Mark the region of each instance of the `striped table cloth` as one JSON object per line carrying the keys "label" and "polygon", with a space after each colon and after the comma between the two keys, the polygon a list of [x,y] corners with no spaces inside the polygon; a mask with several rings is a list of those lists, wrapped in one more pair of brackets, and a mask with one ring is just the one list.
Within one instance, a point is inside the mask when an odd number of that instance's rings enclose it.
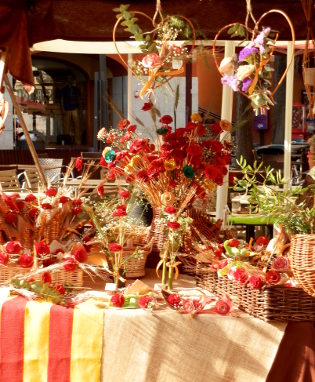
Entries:
{"label": "striped table cloth", "polygon": [[88,301],[78,305],[73,309],[64,307],[47,302],[30,301],[22,297],[15,297],[0,300],[0,328],[1,332],[0,343],[0,382],[99,382],[101,373],[101,360],[103,340],[103,326],[104,312]]}

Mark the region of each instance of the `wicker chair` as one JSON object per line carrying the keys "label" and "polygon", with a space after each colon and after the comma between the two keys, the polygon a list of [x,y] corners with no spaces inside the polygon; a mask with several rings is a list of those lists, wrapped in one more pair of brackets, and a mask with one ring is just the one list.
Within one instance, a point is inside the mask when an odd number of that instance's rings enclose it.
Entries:
{"label": "wicker chair", "polygon": [[6,192],[19,191],[20,191],[20,184],[17,175],[17,170],[15,169],[12,169],[8,170],[0,171],[0,191]]}

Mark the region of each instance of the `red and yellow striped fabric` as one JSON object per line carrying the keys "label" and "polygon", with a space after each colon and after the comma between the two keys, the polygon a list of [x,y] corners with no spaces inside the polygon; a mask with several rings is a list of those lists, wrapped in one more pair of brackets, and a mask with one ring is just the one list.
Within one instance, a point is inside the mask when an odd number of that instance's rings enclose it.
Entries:
{"label": "red and yellow striped fabric", "polygon": [[103,331],[103,311],[95,307],[92,303],[86,302],[78,305],[73,309],[60,306],[45,302],[29,301],[22,297],[13,297],[0,302],[0,382],[96,382],[100,381]]}

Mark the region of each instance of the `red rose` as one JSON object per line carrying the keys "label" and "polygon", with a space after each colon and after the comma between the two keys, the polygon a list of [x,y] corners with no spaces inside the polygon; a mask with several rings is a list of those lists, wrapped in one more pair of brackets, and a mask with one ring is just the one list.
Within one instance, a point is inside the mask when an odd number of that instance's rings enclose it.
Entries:
{"label": "red rose", "polygon": [[221,299],[219,299],[216,304],[215,306],[215,310],[218,314],[223,315],[227,315],[230,311],[231,307],[228,302],[225,301]]}
{"label": "red rose", "polygon": [[253,275],[249,277],[248,284],[251,288],[256,289],[261,289],[264,283],[264,280],[258,275]]}
{"label": "red rose", "polygon": [[137,126],[135,125],[130,125],[127,130],[129,133],[134,133],[136,130]]}
{"label": "red rose", "polygon": [[170,305],[176,308],[177,307],[179,307],[181,300],[181,298],[179,294],[173,293],[168,296],[167,301]]}
{"label": "red rose", "polygon": [[52,205],[48,203],[42,203],[41,206],[42,208],[47,210],[52,209]]}
{"label": "red rose", "polygon": [[78,206],[82,205],[82,200],[79,198],[75,199],[73,199],[73,203],[74,205],[78,205]]}
{"label": "red rose", "polygon": [[75,163],[75,167],[78,172],[80,172],[82,170],[83,166],[83,161],[81,156],[80,156],[76,158]]}
{"label": "red rose", "polygon": [[85,261],[87,257],[87,253],[84,247],[79,247],[81,248],[77,248],[74,252],[73,255],[78,262],[83,262]]}
{"label": "red rose", "polygon": [[234,279],[238,282],[242,284],[245,284],[248,280],[249,276],[247,272],[244,268],[237,268],[234,273]]}
{"label": "red rose", "polygon": [[57,192],[58,191],[54,188],[48,188],[45,193],[48,197],[52,197],[56,196]]}
{"label": "red rose", "polygon": [[104,186],[103,185],[99,185],[97,188],[97,192],[100,197],[102,197],[104,193]]}
{"label": "red rose", "polygon": [[78,207],[74,207],[72,210],[72,214],[74,215],[77,215],[81,213],[82,212],[82,208],[80,206],[76,206]]}
{"label": "red rose", "polygon": [[173,118],[169,115],[165,115],[161,117],[159,121],[160,123],[168,125],[169,124],[173,122]]}
{"label": "red rose", "polygon": [[130,197],[130,193],[129,191],[125,189],[122,189],[118,191],[119,195],[123,198],[126,199]]}
{"label": "red rose", "polygon": [[240,244],[240,243],[241,242],[236,239],[231,239],[230,241],[229,239],[228,246],[230,247],[234,247],[238,248]]}
{"label": "red rose", "polygon": [[17,218],[16,214],[12,212],[8,212],[5,217],[5,223],[10,224],[15,223]]}
{"label": "red rose", "polygon": [[273,267],[274,269],[279,271],[282,270],[289,270],[289,261],[288,257],[284,256],[280,256],[276,258],[273,263]]}
{"label": "red rose", "polygon": [[130,121],[126,119],[122,119],[118,122],[117,127],[119,130],[123,130],[124,129],[130,125]]}
{"label": "red rose", "polygon": [[69,200],[70,199],[66,196],[61,196],[59,199],[59,203],[64,204],[68,202]]}
{"label": "red rose", "polygon": [[33,257],[31,255],[24,253],[19,257],[18,262],[19,265],[24,268],[28,268],[32,267],[33,263]]}
{"label": "red rose", "polygon": [[269,238],[268,238],[264,236],[260,236],[256,239],[255,244],[258,245],[262,245],[267,246],[269,242]]}
{"label": "red rose", "polygon": [[280,273],[274,270],[270,270],[266,272],[265,279],[267,284],[271,285],[275,285],[279,283],[281,279],[281,277]]}
{"label": "red rose", "polygon": [[209,126],[211,130],[214,134],[219,135],[222,131],[221,127],[219,123],[215,123],[213,124],[212,124]]}
{"label": "red rose", "polygon": [[56,291],[58,291],[60,294],[65,295],[66,291],[63,285],[58,284],[57,283],[54,287]]}
{"label": "red rose", "polygon": [[207,165],[204,172],[205,172],[206,179],[207,178],[211,180],[215,180],[218,174],[216,167],[212,165]]}
{"label": "red rose", "polygon": [[146,308],[147,308],[149,304],[153,299],[153,297],[151,296],[145,295],[140,297],[138,302],[140,307],[145,309]]}
{"label": "red rose", "polygon": [[17,241],[11,241],[7,243],[5,247],[7,253],[11,254],[15,254],[19,253],[22,247],[20,243]]}
{"label": "red rose", "polygon": [[150,68],[157,67],[162,65],[162,61],[160,56],[158,54],[154,53],[149,53],[151,54],[148,54],[143,58],[141,62],[144,67],[146,68]]}
{"label": "red rose", "polygon": [[41,279],[43,283],[46,283],[51,284],[52,280],[51,275],[49,272],[44,272],[43,274],[42,272]]}
{"label": "red rose", "polygon": [[124,305],[125,299],[122,293],[117,293],[111,297],[111,304],[115,307],[121,308]]}
{"label": "red rose", "polygon": [[74,271],[77,267],[77,264],[75,259],[71,257],[65,257],[63,260],[64,263],[63,266],[66,271],[70,271],[70,272]]}
{"label": "red rose", "polygon": [[28,214],[31,218],[35,218],[39,213],[39,210],[38,209],[34,207],[35,208],[31,208],[28,212]]}
{"label": "red rose", "polygon": [[164,210],[164,212],[168,214],[172,214],[176,213],[177,209],[173,206],[167,206]]}
{"label": "red rose", "polygon": [[141,110],[146,111],[148,111],[152,109],[153,105],[151,102],[146,102],[148,103],[144,103],[143,108],[142,106]]}
{"label": "red rose", "polygon": [[190,144],[187,148],[187,153],[192,156],[200,156],[202,152],[202,147],[200,145],[196,144]]}
{"label": "red rose", "polygon": [[127,215],[126,212],[126,206],[124,205],[121,205],[117,206],[113,213],[113,216],[116,217],[122,217]]}
{"label": "red rose", "polygon": [[35,246],[37,255],[46,255],[50,253],[49,245],[45,242],[43,241],[37,242]]}
{"label": "red rose", "polygon": [[171,229],[175,229],[175,230],[180,228],[180,224],[178,222],[174,221],[175,222],[169,222],[167,223],[167,227]]}
{"label": "red rose", "polygon": [[5,265],[8,263],[9,259],[9,258],[8,254],[4,252],[0,252],[0,264]]}
{"label": "red rose", "polygon": [[116,243],[110,243],[108,247],[109,251],[113,252],[117,252],[121,250],[122,248],[122,246],[120,244]]}
{"label": "red rose", "polygon": [[25,202],[32,202],[36,200],[36,198],[33,194],[29,194],[24,198]]}

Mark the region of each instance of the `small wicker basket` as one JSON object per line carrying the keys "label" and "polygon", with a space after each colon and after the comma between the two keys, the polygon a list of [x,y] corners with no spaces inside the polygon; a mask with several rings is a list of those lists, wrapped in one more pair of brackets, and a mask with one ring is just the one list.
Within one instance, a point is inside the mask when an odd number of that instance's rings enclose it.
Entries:
{"label": "small wicker basket", "polygon": [[291,245],[289,253],[290,265],[294,275],[301,287],[309,294],[315,298],[315,235],[300,234],[292,236],[291,241]]}
{"label": "small wicker basket", "polygon": [[253,289],[234,281],[229,280],[228,277],[218,277],[217,272],[210,268],[209,265],[197,264],[196,278],[197,286],[208,290],[214,294],[221,297],[227,294],[231,297],[234,305],[253,316],[266,321],[315,321],[315,298],[304,292],[303,288],[289,287],[285,287],[280,285],[270,286],[266,286],[261,289]]}
{"label": "small wicker basket", "polygon": [[[125,263],[124,272],[125,270],[124,276],[127,278],[134,278],[141,277],[145,276],[145,268],[146,260],[148,255],[152,250],[154,239],[155,238],[151,238],[150,242],[143,246],[139,245],[130,249],[123,249],[123,259],[130,257]],[[136,248],[140,249],[142,253],[142,257],[133,257],[134,251],[135,253]]]}

